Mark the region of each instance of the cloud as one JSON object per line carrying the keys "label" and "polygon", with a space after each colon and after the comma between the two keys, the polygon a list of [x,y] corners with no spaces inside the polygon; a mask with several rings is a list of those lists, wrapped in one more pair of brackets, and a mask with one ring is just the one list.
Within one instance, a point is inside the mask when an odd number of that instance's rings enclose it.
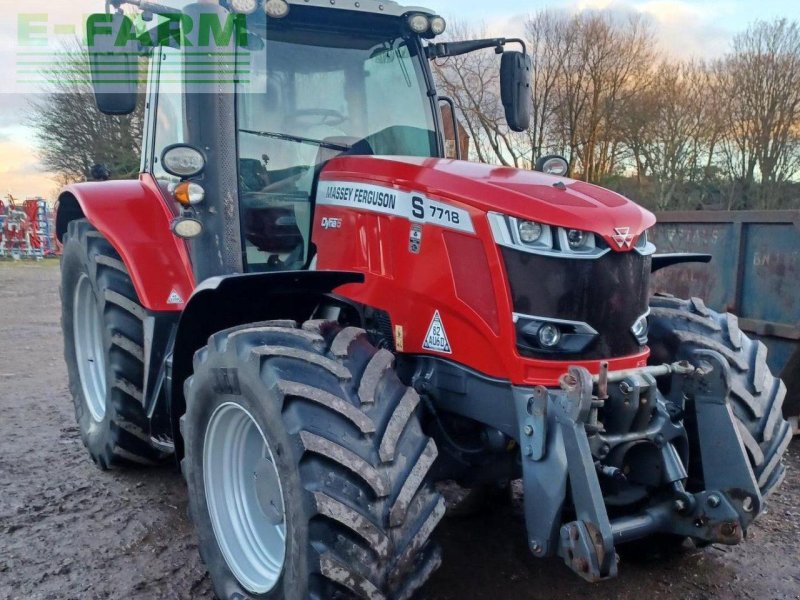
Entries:
{"label": "cloud", "polygon": [[[573,14],[585,11],[602,11],[623,17],[632,13],[644,14],[652,22],[659,48],[669,55],[678,59],[719,57],[728,50],[734,31],[730,26],[740,16],[734,0],[715,0],[699,2],[688,0],[569,0],[559,3],[551,2],[530,4],[528,10],[520,11],[517,2],[512,6],[501,1],[502,10],[487,11],[482,21],[485,25],[489,35],[508,37],[524,35],[524,25],[527,15],[541,9],[558,10]],[[481,16],[475,17],[477,9],[473,6],[465,19],[469,22],[481,21]],[[463,20],[452,11],[445,14],[455,19]],[[447,7],[449,2],[445,0],[439,0]]]}
{"label": "cloud", "polygon": [[730,28],[725,26],[736,13],[736,7],[732,1],[716,0],[701,2],[693,2],[682,0],[576,0],[571,6],[572,12],[580,12],[586,10],[600,10],[618,14],[635,13],[646,15],[651,20],[660,49],[672,57],[680,59],[697,58],[714,58],[722,56],[728,49],[734,32]]}
{"label": "cloud", "polygon": [[7,136],[0,136],[0,197],[9,192],[16,197],[24,198],[28,196],[51,196],[55,188],[54,175],[43,171],[34,150],[29,144],[15,140]]}
{"label": "cloud", "polygon": [[719,57],[728,50],[733,34],[731,30],[720,24],[726,15],[733,10],[730,4],[723,2],[708,2],[697,4],[676,0],[653,0],[639,6],[639,10],[653,19],[657,26],[657,34],[661,47],[670,54],[679,58],[687,58],[696,57],[700,58]]}

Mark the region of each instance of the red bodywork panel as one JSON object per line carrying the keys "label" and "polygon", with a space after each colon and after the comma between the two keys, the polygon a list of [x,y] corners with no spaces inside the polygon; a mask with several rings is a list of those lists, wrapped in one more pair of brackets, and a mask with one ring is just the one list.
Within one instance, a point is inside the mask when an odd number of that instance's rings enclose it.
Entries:
{"label": "red bodywork panel", "polygon": [[[398,351],[413,354],[430,354],[472,368],[488,376],[510,380],[513,384],[554,386],[569,365],[581,365],[596,373],[600,362],[533,360],[517,353],[512,301],[503,262],[487,218],[488,211],[594,232],[605,238],[614,249],[615,228],[628,228],[634,244],[641,234],[655,223],[654,216],[618,194],[584,183],[540,173],[451,160],[397,157],[340,157],[329,162],[321,174],[313,231],[320,270],[351,270],[365,273],[366,283],[341,287],[336,292],[358,302],[390,313]],[[447,336],[436,351],[424,348],[425,342],[437,311]],[[648,351],[639,355],[610,360],[611,371],[646,365]],[[353,193],[337,182],[360,184],[362,191]],[[414,212],[414,202],[424,206],[425,218]],[[553,187],[563,181],[566,189]]]}
{"label": "red bodywork panel", "polygon": [[128,270],[141,304],[150,311],[182,311],[195,288],[193,272],[186,244],[171,232],[170,224],[175,215],[163,198],[160,188],[151,175],[143,174],[138,180],[75,184],[67,187],[60,195],[70,194],[75,197],[88,221],[107,239],[119,254]]}

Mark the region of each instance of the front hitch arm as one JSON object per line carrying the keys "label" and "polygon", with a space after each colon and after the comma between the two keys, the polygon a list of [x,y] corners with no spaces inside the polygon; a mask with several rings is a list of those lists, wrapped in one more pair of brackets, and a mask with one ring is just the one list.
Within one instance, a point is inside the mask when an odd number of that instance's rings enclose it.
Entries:
{"label": "front hitch arm", "polygon": [[[656,445],[662,458],[662,488],[672,491],[672,499],[662,499],[636,514],[609,519],[597,470],[607,476],[625,478],[623,474],[595,457],[597,441],[613,441],[613,436],[606,435],[596,416],[607,400],[607,382],[621,380],[614,373],[593,378],[585,368],[571,367],[561,381],[561,390],[514,388],[514,394],[520,433],[525,515],[530,549],[536,557],[560,555],[575,573],[592,582],[614,577],[618,573],[615,545],[659,533],[670,533],[712,543],[735,544],[741,541],[746,530],[764,504],[728,401],[731,375],[725,358],[712,351],[696,351],[687,362],[670,366],[655,374],[652,367],[626,372],[627,381],[640,381],[659,402],[649,428],[631,434]],[[683,424],[668,413],[666,401],[656,389],[654,376],[673,376],[671,396],[690,399],[695,414],[704,491],[689,493],[683,488],[687,478],[686,468],[671,441]],[[561,524],[568,481],[575,520]]]}
{"label": "front hitch arm", "polygon": [[[592,377],[586,369],[572,366],[561,382],[565,393],[550,394],[543,388],[537,388],[533,397],[517,397],[518,414],[522,425],[524,503],[530,548],[536,556],[561,555],[570,567],[589,582],[617,576],[617,560],[612,532],[585,428],[595,410]],[[559,527],[568,477],[577,520]],[[547,393],[545,418],[541,418],[543,399]],[[543,439],[546,453],[534,452],[534,445],[541,448]]]}

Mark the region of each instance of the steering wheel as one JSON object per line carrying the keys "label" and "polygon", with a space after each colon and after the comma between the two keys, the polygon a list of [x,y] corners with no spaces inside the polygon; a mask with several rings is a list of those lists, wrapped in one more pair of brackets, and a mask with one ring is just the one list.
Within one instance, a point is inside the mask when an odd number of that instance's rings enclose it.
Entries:
{"label": "steering wheel", "polygon": [[308,117],[316,117],[320,118],[319,122],[313,125],[319,125],[336,126],[348,120],[347,116],[333,109],[314,108],[310,109],[304,109],[295,111],[287,115],[287,119],[296,121]]}

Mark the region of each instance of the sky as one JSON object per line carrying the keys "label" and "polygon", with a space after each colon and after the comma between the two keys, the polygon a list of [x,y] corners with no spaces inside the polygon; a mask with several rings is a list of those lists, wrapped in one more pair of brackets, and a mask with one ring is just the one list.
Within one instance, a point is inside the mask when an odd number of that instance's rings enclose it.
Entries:
{"label": "sky", "polygon": [[[746,28],[748,24],[759,19],[769,20],[781,17],[800,20],[800,0],[482,0],[405,0],[404,4],[423,5],[436,10],[448,20],[465,21],[484,26],[489,35],[512,37],[521,34],[520,26],[526,15],[541,9],[555,9],[573,13],[584,10],[609,10],[619,12],[638,12],[647,15],[654,25],[659,45],[667,53],[677,58],[716,57],[726,53],[734,34]],[[53,198],[58,188],[51,174],[44,172],[39,163],[31,129],[27,125],[31,94],[23,95],[7,82],[15,81],[19,47],[20,13],[45,15],[49,27],[48,40],[53,38],[55,25],[82,22],[82,15],[105,10],[103,0],[72,0],[68,2],[48,0],[0,0],[1,13],[0,22],[0,199],[9,191],[17,197],[35,195]]]}

